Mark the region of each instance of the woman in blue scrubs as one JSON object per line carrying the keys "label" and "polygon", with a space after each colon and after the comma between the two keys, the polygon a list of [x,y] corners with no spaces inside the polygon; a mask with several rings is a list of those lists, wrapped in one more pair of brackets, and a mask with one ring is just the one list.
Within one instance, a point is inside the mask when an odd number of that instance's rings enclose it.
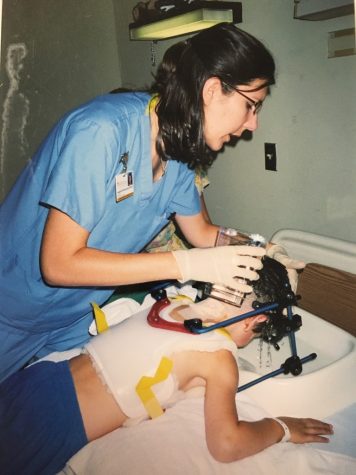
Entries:
{"label": "woman in blue scrubs", "polygon": [[[238,137],[246,130],[254,131],[257,127],[257,114],[274,80],[274,62],[272,56],[259,41],[232,25],[220,24],[170,48],[163,59],[150,93],[124,93],[103,95],[66,114],[51,131],[23,172],[0,208],[0,362],[0,380],[24,366],[31,358],[84,345],[89,338],[88,328],[92,320],[91,302],[104,303],[118,285],[173,279],[191,279],[225,284],[249,292],[252,288],[234,278],[256,279],[263,250],[249,246],[213,248],[218,227],[207,222],[200,210],[199,196],[194,183],[195,168],[208,169],[217,153],[234,135]],[[139,253],[169,221],[173,213],[181,230],[194,249],[153,254]]]}

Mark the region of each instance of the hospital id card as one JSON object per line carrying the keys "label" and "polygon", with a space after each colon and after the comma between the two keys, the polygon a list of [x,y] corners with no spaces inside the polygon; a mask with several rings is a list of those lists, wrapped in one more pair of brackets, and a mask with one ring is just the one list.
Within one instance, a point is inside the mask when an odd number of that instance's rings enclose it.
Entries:
{"label": "hospital id card", "polygon": [[116,198],[116,202],[119,202],[133,195],[134,193],[134,180],[132,171],[128,171],[123,173],[118,174],[115,178],[115,186]]}

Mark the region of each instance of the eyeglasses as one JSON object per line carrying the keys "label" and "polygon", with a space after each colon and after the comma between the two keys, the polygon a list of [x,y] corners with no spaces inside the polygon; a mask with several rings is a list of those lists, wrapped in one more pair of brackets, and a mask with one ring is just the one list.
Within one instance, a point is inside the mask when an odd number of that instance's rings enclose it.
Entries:
{"label": "eyeglasses", "polygon": [[235,91],[247,100],[250,104],[250,105],[253,115],[255,115],[259,113],[262,107],[263,103],[263,101],[255,101],[246,95],[237,88],[228,83],[224,81],[222,81],[223,84],[231,89]]}

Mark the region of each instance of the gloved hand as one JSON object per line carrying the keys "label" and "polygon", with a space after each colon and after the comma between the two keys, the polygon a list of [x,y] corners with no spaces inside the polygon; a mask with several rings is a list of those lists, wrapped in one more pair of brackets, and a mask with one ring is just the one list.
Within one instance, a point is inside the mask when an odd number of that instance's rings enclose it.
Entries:
{"label": "gloved hand", "polygon": [[305,262],[291,258],[284,247],[280,245],[271,243],[273,244],[268,247],[266,255],[269,257],[274,259],[279,262],[286,267],[291,287],[294,293],[297,289],[298,278],[298,274],[297,270],[303,269],[305,266]]}
{"label": "gloved hand", "polygon": [[[244,279],[251,280],[258,280],[258,275],[254,269],[262,269],[261,259],[257,257],[262,257],[266,252],[264,248],[251,246],[220,246],[212,248],[197,248],[186,250],[173,251],[172,253],[176,260],[182,277],[181,281],[192,280],[205,282],[216,283],[238,290],[244,293],[251,293],[252,287],[244,282]],[[238,280],[243,278],[243,282]]]}

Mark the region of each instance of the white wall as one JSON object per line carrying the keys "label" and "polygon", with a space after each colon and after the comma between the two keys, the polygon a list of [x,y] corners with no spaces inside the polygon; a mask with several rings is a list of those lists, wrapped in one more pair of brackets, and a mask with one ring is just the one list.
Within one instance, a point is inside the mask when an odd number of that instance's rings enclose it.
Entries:
{"label": "white wall", "polygon": [[10,188],[19,173],[30,158],[52,126],[64,112],[96,95],[115,88],[121,83],[115,18],[112,0],[28,0],[3,0],[2,19],[2,57],[0,79],[0,201]]}
{"label": "white wall", "polygon": [[[354,18],[350,16],[321,22],[293,20],[293,0],[243,0],[243,23],[239,26],[263,40],[274,54],[278,70],[277,83],[260,116],[260,127],[250,142],[240,141],[235,148],[226,148],[210,171],[211,184],[206,193],[209,210],[215,222],[260,233],[268,237],[277,229],[290,227],[356,241],[356,56],[327,59],[327,32],[354,26]],[[25,42],[29,52],[22,72],[20,93],[30,100],[30,113],[24,139],[25,150],[19,146],[16,127],[12,127],[9,153],[3,155],[2,171],[6,170],[5,184],[7,188],[50,126],[64,111],[90,97],[114,87],[120,83],[125,86],[144,87],[151,83],[155,67],[151,65],[151,42],[131,42],[128,38],[128,25],[132,20],[131,10],[138,0],[105,0],[98,3],[93,0],[64,2],[69,8],[62,12],[63,0],[32,0],[31,5],[25,0],[5,0],[4,7],[12,19],[3,21],[3,59],[9,43]],[[277,146],[277,172],[264,171],[264,142],[275,142]],[[155,47],[158,62],[168,46],[178,40],[160,41]],[[2,96],[5,100],[9,84],[3,67],[2,72]]]}
{"label": "white wall", "polygon": [[[260,116],[260,126],[250,142],[240,141],[235,148],[227,147],[215,163],[209,173],[211,184],[206,192],[209,211],[215,222],[263,234],[268,238],[277,230],[283,228],[294,228],[332,236],[356,242],[356,56],[327,59],[328,32],[354,26],[354,17],[350,16],[319,22],[293,20],[293,0],[243,0],[243,23],[239,26],[261,39],[273,52],[277,65],[277,83]],[[126,35],[121,42],[122,75],[124,83],[141,86],[150,82],[153,69],[150,63],[150,42],[128,42]],[[277,172],[264,171],[264,142],[277,143]],[[166,48],[178,39],[158,42],[156,49],[159,61]],[[131,9],[137,2],[131,0],[120,8],[131,22]]]}
{"label": "white wall", "polygon": [[[212,184],[206,193],[209,211],[216,222],[261,233],[268,237],[277,229],[289,227],[319,233],[356,242],[356,56],[327,59],[327,32],[353,26],[354,18],[350,16],[321,22],[293,20],[293,1],[277,0],[250,0],[242,3],[244,20],[241,26],[264,41],[274,54],[278,68],[277,83],[260,116],[260,127],[250,143],[240,142],[234,150],[228,149],[215,164],[210,174]],[[264,141],[277,143],[277,172],[264,171]]]}

